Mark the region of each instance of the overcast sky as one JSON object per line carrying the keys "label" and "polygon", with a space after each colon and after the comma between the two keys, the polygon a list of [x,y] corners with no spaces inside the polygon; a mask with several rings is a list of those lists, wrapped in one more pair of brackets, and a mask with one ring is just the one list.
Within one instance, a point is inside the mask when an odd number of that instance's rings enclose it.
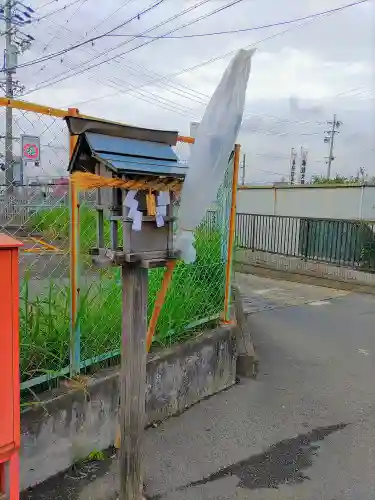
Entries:
{"label": "overcast sky", "polygon": [[[56,107],[77,107],[83,113],[143,126],[176,129],[188,135],[190,121],[199,121],[209,99],[232,55],[194,69],[190,68],[240,48],[254,44],[258,49],[254,56],[240,141],[247,156],[246,180],[259,183],[271,182],[288,176],[290,148],[308,148],[308,176],[325,173],[328,149],[324,141],[325,121],[331,119],[334,113],[344,123],[336,142],[333,172],[348,175],[355,174],[359,167],[365,167],[370,175],[375,175],[374,79],[375,15],[374,1],[368,2],[328,16],[298,23],[241,33],[205,37],[156,40],[121,36],[106,37],[48,61],[19,69],[16,76],[27,89],[24,99]],[[351,0],[242,0],[236,5],[225,9],[234,0],[164,0],[155,8],[137,17],[140,13],[158,0],[108,0],[102,3],[95,0],[30,0],[30,4],[42,20],[22,29],[36,38],[32,48],[19,59],[20,64],[54,53],[91,37],[102,34],[135,17],[113,35],[132,35],[147,32],[148,36],[160,36],[176,28],[191,23],[171,34],[177,36],[250,28],[305,16],[321,11],[342,6]],[[46,119],[42,125],[42,142],[51,142],[60,161],[65,157],[58,149],[64,142],[61,123]],[[32,133],[32,118],[18,116],[19,130]],[[198,21],[193,22],[219,8],[224,10]],[[39,133],[40,123],[35,129]]]}

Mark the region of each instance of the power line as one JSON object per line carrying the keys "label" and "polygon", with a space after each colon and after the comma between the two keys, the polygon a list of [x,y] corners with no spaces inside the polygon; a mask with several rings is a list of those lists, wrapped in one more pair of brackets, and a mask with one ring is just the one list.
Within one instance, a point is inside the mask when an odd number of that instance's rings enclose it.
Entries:
{"label": "power line", "polygon": [[[190,72],[207,65],[234,54],[239,49],[236,49],[231,51],[212,58],[203,62],[168,75],[156,79],[145,86],[155,83],[164,82],[188,72]],[[315,21],[317,19],[321,19],[329,16],[333,14],[331,13],[323,15],[316,15],[312,18],[300,23],[297,26],[293,26],[284,30],[271,35],[245,47],[245,48],[249,48],[254,47],[261,43],[277,37],[298,28]],[[127,93],[127,90],[123,91],[118,91],[111,96]],[[348,8],[348,6],[354,6],[351,3],[346,6],[342,6],[340,9]],[[63,80],[61,79],[53,83],[58,83]],[[369,0],[363,0],[359,3],[363,3]],[[35,90],[46,87],[42,87],[37,87]],[[353,4],[356,5],[357,5],[357,2]]]}
{"label": "power line", "polygon": [[[212,0],[202,0],[201,2],[175,15],[145,31],[146,32],[152,31],[152,30],[173,20],[193,10]],[[132,40],[119,44],[118,46],[96,55],[92,58],[83,62],[81,66],[91,62],[91,61],[96,60],[100,57],[107,54],[107,53],[112,51],[116,48],[118,48],[123,45],[129,44]],[[65,73],[61,73],[61,74],[46,80],[46,81],[41,84],[31,91],[40,90],[42,84],[44,89],[44,87],[48,87],[53,80],[60,77],[65,75]],[[78,68],[76,67],[74,68],[69,69],[74,72]],[[117,55],[116,58],[121,56],[122,55]]]}
{"label": "power line", "polygon": [[[148,31],[150,31],[161,25],[174,19],[182,15],[188,11],[192,10],[192,8],[196,8],[204,3],[205,3],[212,0],[205,0],[199,4],[197,4],[190,8],[170,18],[162,23],[160,23],[157,25],[147,30]],[[182,88],[190,94],[196,94],[197,96],[200,95],[204,97],[209,97],[204,94],[193,89],[188,89],[190,88],[185,85],[181,84],[174,84],[173,87],[177,89],[178,88]],[[161,75],[143,67],[144,68],[144,73],[149,73],[161,78]],[[65,26],[62,26],[57,23],[54,23],[59,27],[64,29],[69,32],[74,34],[74,32]],[[104,54],[102,54],[96,53],[94,57],[91,59],[89,61],[93,60],[97,59],[100,56]],[[130,67],[131,66],[125,66],[132,69],[130,70],[134,72],[132,73],[136,73],[137,70]],[[51,81],[57,77],[54,77],[53,78],[41,83],[47,83],[45,82]],[[75,70],[72,67],[65,65],[67,67],[71,70]],[[123,59],[122,56],[116,56],[116,58]],[[45,65],[41,68],[43,69],[46,67]],[[88,62],[88,61],[85,61],[84,65]],[[85,49],[89,49],[87,46]],[[62,75],[60,74],[60,75],[56,76],[58,77]],[[137,67],[142,67],[142,66],[137,65],[139,66]],[[60,62],[64,65],[62,61]],[[131,42],[127,42],[125,43],[129,43]]]}
{"label": "power line", "polygon": [[[72,19],[88,0],[80,0],[80,4],[78,6],[71,15],[65,22],[68,22],[72,20]],[[58,35],[59,32],[56,32],[43,49],[44,52],[50,45],[51,45]]]}
{"label": "power line", "polygon": [[42,4],[39,8],[39,10],[44,8],[48,6],[59,2],[59,0],[50,0],[44,4]]}
{"label": "power line", "polygon": [[[35,22],[38,22],[45,19],[62,11],[67,9],[80,2],[82,0],[72,0],[70,3],[66,4],[62,7],[47,13],[43,16],[36,19]],[[51,4],[55,2],[50,2],[45,4],[41,6],[41,8]]]}
{"label": "power line", "polygon": [[[290,132],[275,132],[271,130],[264,130],[259,127],[257,128],[252,128],[248,125],[246,125],[246,120],[250,118],[245,116],[243,123],[242,130],[254,133],[260,133],[275,137],[286,137],[293,134]],[[187,108],[180,104],[174,101],[169,101],[163,98],[162,98],[168,106],[168,111],[172,105],[172,111],[176,111],[176,105],[179,109],[177,114],[182,114],[190,119],[191,119],[192,115],[186,113],[194,111],[190,108]],[[269,115],[258,115],[255,113],[249,113],[249,115],[261,116],[265,116],[281,123],[298,123],[306,125],[307,124],[315,124],[322,125],[326,122],[310,121],[302,121],[282,119]],[[134,97],[141,100],[152,103],[159,107],[165,107],[163,104],[160,106],[160,101],[154,102],[153,100],[149,101],[149,98],[142,93],[139,96],[140,91],[139,86],[133,85],[129,87],[135,91]],[[313,132],[311,133],[302,133],[301,136],[319,136],[320,132]],[[149,95],[154,96],[157,98],[161,98],[156,94],[150,93]],[[123,79],[122,82],[127,83]],[[117,83],[113,80],[114,83]]]}
{"label": "power line", "polygon": [[39,8],[40,9],[44,8],[45,7],[54,3],[58,2],[60,0],[51,0],[47,2],[46,3],[41,5]]}
{"label": "power line", "polygon": [[[184,73],[192,71],[198,68],[211,63],[212,62],[228,56],[236,52],[237,48],[236,50],[230,52],[203,62],[199,64],[179,71],[175,73],[157,78],[143,86],[146,86],[171,80],[171,79]],[[105,96],[106,97],[112,97],[116,95],[125,94],[130,90],[126,89],[124,90],[120,90],[115,93]],[[247,47],[254,47],[263,42],[270,39],[270,36],[260,40]],[[283,34],[288,31],[293,30],[290,28],[281,32],[274,34],[271,38],[278,36]],[[87,103],[92,101],[99,100],[98,98],[94,98],[84,102]],[[208,98],[210,96],[203,94]],[[302,24],[296,27],[302,26]]]}
{"label": "power line", "polygon": [[[172,84],[170,89],[163,84],[156,82],[156,85],[160,86],[164,89],[181,97],[191,100],[200,104],[206,104],[209,95],[202,93],[190,88],[185,85],[181,84],[176,85]],[[283,119],[269,115],[261,115],[254,113],[249,113],[249,115],[266,117],[281,123],[296,123],[305,125],[306,124],[315,123],[319,125],[325,125],[326,122],[310,121],[303,121]],[[73,105],[75,106],[103,99],[118,94],[118,90],[117,92],[76,103]],[[139,71],[131,66],[124,64],[127,70],[136,75],[138,75]],[[155,75],[161,78],[161,75],[155,72],[144,68],[143,73],[147,73]],[[131,92],[135,89],[139,89],[139,86],[131,85],[126,88],[126,90]],[[117,80],[121,83],[129,83],[119,79],[115,78],[111,80],[116,84],[115,80]],[[65,27],[63,28],[72,33],[74,32]],[[72,106],[71,102],[70,104],[65,106],[66,107]],[[148,74],[147,78],[151,78]],[[105,82],[98,82],[103,83],[107,85]],[[179,103],[178,106],[182,106]]]}
{"label": "power line", "polygon": [[[176,106],[174,105],[178,103],[169,102],[163,98],[163,101],[158,101],[158,104],[154,103],[156,102],[151,101],[152,103],[165,108],[165,107],[166,102],[169,107],[168,109],[169,111],[171,106]],[[281,120],[275,117],[271,116],[269,116],[269,118],[274,119],[281,122],[301,123],[305,124],[310,123],[315,123],[313,122],[307,122],[309,121],[302,122],[287,120]],[[147,102],[151,102],[148,98],[146,101],[146,96],[142,93],[141,96],[134,96],[136,97]],[[268,135],[287,135],[287,133],[277,134],[273,134],[268,131],[267,132]],[[155,93],[151,95],[158,97]],[[179,104],[178,106],[183,108],[184,107]],[[199,93],[201,95],[205,96],[205,94]],[[188,89],[189,89],[189,87],[183,86],[184,87]],[[165,76],[161,78],[165,80]],[[196,102],[202,102],[202,104],[205,102],[199,101]],[[188,110],[188,107],[183,109]],[[136,86],[132,86],[133,89]],[[257,115],[254,112],[253,115]],[[315,122],[319,124],[321,123],[319,122]],[[256,130],[252,130],[253,133]],[[106,95],[102,98],[107,97]],[[139,90],[139,87],[136,88]],[[99,100],[97,99],[92,99],[95,100]],[[261,116],[265,116],[263,115],[258,115]],[[119,93],[117,92],[115,93],[117,94]],[[120,93],[124,93],[122,92],[118,92]],[[189,111],[191,111],[190,108]],[[261,132],[260,129],[259,132]],[[153,73],[156,74],[158,73]]]}
{"label": "power line", "polygon": [[[19,68],[23,67],[27,67],[63,55],[71,51],[93,42],[110,34],[114,31],[123,27],[128,24],[132,21],[141,17],[139,16],[146,14],[167,0],[157,0],[157,2],[151,5],[142,11],[139,12],[130,18],[105,33],[101,35],[96,36],[74,45],[56,52],[27,62],[19,66]],[[83,0],[77,0],[80,2]]]}
{"label": "power line", "polygon": [[[107,96],[102,96],[104,97],[93,99],[94,100],[98,100],[102,98],[109,97]],[[135,87],[133,85],[130,90],[132,93],[132,90],[131,89]],[[277,120],[277,118],[273,117],[270,118]],[[123,93],[121,92],[117,92],[114,94]],[[188,89],[188,87],[185,86],[183,87]],[[140,97],[136,95],[135,97],[140,98]],[[129,89],[128,87],[126,91],[129,91]],[[180,95],[177,91],[176,93],[179,95]],[[198,100],[197,100],[197,102],[202,102]],[[289,120],[283,120],[287,122]],[[306,122],[300,122],[303,123],[308,123]],[[174,92],[176,91],[172,90],[172,92]],[[141,99],[144,100],[144,97]],[[156,83],[159,84],[159,82]],[[203,94],[201,93],[200,93],[201,95]],[[183,97],[188,97],[186,96],[185,96]],[[180,105],[179,105],[180,107],[182,106]],[[189,98],[191,99],[190,96]],[[175,88],[177,88],[176,86]]]}
{"label": "power line", "polygon": [[[136,35],[126,34],[121,34],[113,35],[112,33],[130,22],[123,23],[103,34],[91,38],[67,48],[32,61],[27,62],[19,67],[25,67],[45,61],[65,54],[82,46],[96,41],[105,37],[121,36],[119,37],[145,38],[150,39],[153,41],[163,38],[164,39],[179,39],[212,36],[227,34],[234,34],[243,32],[247,32],[290,24],[306,20],[314,19],[314,18],[339,12],[351,7],[368,2],[368,0],[358,0],[340,7],[319,12],[306,16],[264,25],[248,28],[233,30],[198,34],[175,36],[169,36],[169,34],[160,35],[155,37],[141,34]],[[217,9],[214,13],[219,12],[244,0],[236,0],[228,5]],[[134,50],[150,43],[149,42],[135,48]],[[159,0],[157,5],[166,0]],[[189,26],[190,23],[185,26],[183,27]],[[132,21],[135,17],[131,19]]]}
{"label": "power line", "polygon": [[[150,40],[129,50],[119,54],[110,57],[102,61],[82,69],[70,75],[64,75],[59,79],[53,82],[53,84],[59,83],[72,77],[72,76],[76,76],[92,69],[107,63],[114,59],[127,54],[142,47],[151,43],[155,42],[157,40]],[[201,20],[211,16],[225,9],[233,6],[243,1],[244,0],[235,0],[223,7],[214,10],[189,22],[175,28],[166,33],[167,34],[160,35],[159,39],[163,38],[166,35],[191,25]],[[202,5],[211,0],[204,0],[198,4],[197,4],[190,8],[185,10],[185,12],[192,9]],[[35,88],[28,92],[29,93],[39,90],[46,87],[50,86],[50,82],[46,85],[43,85]],[[103,53],[99,57],[115,50],[112,48]],[[174,16],[174,18],[179,17],[181,14]],[[130,42],[128,40],[125,44]],[[98,56],[94,58],[96,60]]]}
{"label": "power line", "polygon": [[[183,39],[214,36],[230,34],[236,34],[243,33],[285,25],[291,24],[323,15],[337,12],[356,5],[367,2],[369,0],[360,0],[360,1],[341,7],[333,9],[323,11],[313,14],[306,16],[284,21],[280,21],[275,23],[263,25],[247,28],[224,31],[213,32],[192,34],[188,35],[172,36],[165,36],[162,38],[169,39]],[[157,36],[139,35],[129,34],[112,34],[106,36],[113,37],[130,37],[152,39],[158,39],[160,38]]]}
{"label": "power line", "polygon": [[[266,117],[280,123],[295,123],[305,125],[310,124],[325,125],[325,122],[313,121],[303,121],[283,119],[270,115],[251,113],[248,115]],[[275,132],[268,130],[263,130],[259,127],[256,129],[251,129],[246,125],[242,128],[248,131],[262,133],[275,137],[275,136],[282,137],[289,136],[291,132]],[[127,91],[133,91],[132,89],[139,93],[139,86],[134,85],[130,85],[127,89]],[[167,101],[169,107],[175,105],[180,107],[183,107],[180,103],[176,103],[175,101]],[[301,134],[303,136],[313,136],[320,135],[318,131],[313,133]],[[83,101],[83,103],[98,100],[109,96],[103,96],[97,98],[91,99],[87,101]],[[145,100],[144,94],[139,95],[133,94],[136,98],[141,100]],[[191,119],[191,115],[187,115],[185,111],[193,111],[192,109],[184,107],[185,114],[183,113]],[[195,101],[201,104],[205,104],[205,101]],[[155,103],[151,101],[152,103],[159,107],[159,102]],[[246,124],[246,119],[249,119],[249,116],[245,118],[243,123]],[[123,80],[118,80],[122,83],[128,83]],[[74,103],[74,105],[82,104],[82,102],[78,103]],[[112,82],[116,84],[116,83],[113,78]],[[173,89],[171,92],[175,92]],[[157,94],[151,94],[154,96]],[[73,104],[69,104],[70,107]],[[118,94],[119,92],[114,93]],[[163,105],[160,107],[164,107]]]}
{"label": "power line", "polygon": [[[174,91],[177,95],[181,96],[181,90],[177,87],[179,86],[175,86],[173,87],[177,90],[172,90],[173,93]],[[132,68],[131,67],[131,71],[136,74],[138,72]],[[63,28],[72,33],[73,33],[72,31],[65,27]],[[189,90],[189,88],[185,86],[181,86],[183,87],[188,90]],[[198,92],[193,90],[193,92],[198,93]],[[64,65],[63,61],[60,62]],[[68,65],[67,67],[70,69],[70,68]],[[210,0],[206,0],[208,1]],[[182,14],[181,12],[180,14]],[[102,83],[101,81],[100,83]],[[125,83],[127,83],[126,81]],[[96,59],[96,56],[95,57]],[[133,87],[134,89],[134,86]]]}
{"label": "power line", "polygon": [[135,0],[128,0],[106,17],[103,19],[101,19],[99,23],[98,23],[93,27],[88,30],[85,34],[86,36],[90,33],[97,30],[99,27],[100,26],[117,14],[119,11],[123,9],[130,4],[130,3]]}

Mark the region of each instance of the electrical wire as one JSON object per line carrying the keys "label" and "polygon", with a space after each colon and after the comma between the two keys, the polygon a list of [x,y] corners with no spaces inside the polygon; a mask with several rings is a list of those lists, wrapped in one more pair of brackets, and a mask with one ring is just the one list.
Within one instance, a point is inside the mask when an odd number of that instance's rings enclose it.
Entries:
{"label": "electrical wire", "polygon": [[[24,63],[17,66],[17,69],[30,66],[36,64],[40,63],[65,54],[71,51],[93,42],[108,35],[124,26],[128,24],[132,21],[140,18],[140,16],[145,14],[151,11],[167,0],[157,0],[157,2],[151,5],[142,11],[139,12],[130,18],[103,34],[92,37],[82,42],[73,45],[69,47],[56,52]],[[77,0],[80,2],[83,0]]]}
{"label": "electrical wire", "polygon": [[[166,39],[171,38],[175,38],[179,39],[184,38],[189,38],[227,34],[232,34],[246,32],[295,23],[298,22],[315,18],[321,16],[336,13],[349,8],[368,2],[370,0],[358,0],[356,1],[336,8],[315,13],[307,16],[265,25],[249,28],[235,30],[178,36],[169,36],[169,33],[163,35],[152,37],[143,34],[133,35],[113,35],[112,33],[124,26],[127,22],[117,26],[104,34],[93,37],[67,48],[38,59],[19,65],[18,68],[26,67],[30,65],[39,63],[52,58],[60,56],[87,44],[109,36],[121,36],[132,37],[133,39],[140,38],[151,38],[151,41],[155,41],[162,38]],[[217,9],[211,15],[212,15],[243,1],[244,0],[235,0],[230,4]],[[138,48],[152,42],[147,42],[136,48]],[[158,4],[162,2],[166,0],[159,0]],[[190,26],[190,22],[187,25],[182,27]]]}
{"label": "electrical wire", "polygon": [[[193,116],[189,113],[195,111],[190,108],[183,107],[179,102],[169,101],[153,93],[149,94],[140,93],[138,86],[131,85],[130,88],[136,89],[137,93],[134,97],[166,110],[176,112],[191,119]],[[243,122],[245,130],[253,133],[259,133],[268,135],[273,137],[277,136],[284,137],[292,134],[289,132],[278,133],[273,131],[259,129],[251,129],[246,126],[246,119],[249,117],[245,117]],[[319,125],[326,125],[326,122],[304,121],[290,120],[277,118],[271,115],[259,115],[255,113],[251,113],[249,115],[265,117],[264,116],[281,123],[295,123],[306,124],[315,123]],[[321,135],[318,133],[314,133],[310,134],[301,134],[302,136],[311,135]],[[107,85],[109,84],[105,82],[98,82]]]}
{"label": "electrical wire", "polygon": [[[303,121],[283,119],[278,118],[271,115],[261,115],[254,113],[250,113],[250,115],[255,116],[259,116],[266,117],[281,123],[290,123],[307,124],[314,123],[320,125],[326,125],[325,122],[311,121]],[[270,131],[261,131],[259,128],[259,132],[267,133],[267,135],[277,136],[283,136],[290,135],[290,133],[277,133]],[[102,99],[109,96],[100,96],[102,97],[95,98],[86,102],[90,102]],[[135,95],[136,98],[143,100],[145,100],[144,93],[140,95]],[[181,106],[179,103],[175,103],[172,101],[168,103],[169,107],[171,103],[174,107],[174,105],[178,105],[180,107],[179,114],[181,110]],[[312,134],[302,134],[305,135],[320,135],[317,133]],[[205,105],[205,101],[197,101]],[[185,111],[192,111],[191,109],[185,108]],[[160,107],[160,100],[156,105]],[[251,132],[256,132],[257,130],[252,129]],[[134,84],[129,87],[134,89]],[[243,123],[246,124],[246,116]],[[138,91],[140,87],[136,87]],[[123,83],[124,81],[119,80]],[[128,87],[127,91],[130,89]],[[154,96],[156,94],[151,94]],[[83,101],[84,104],[86,101]]]}
{"label": "electrical wire", "polygon": [[[38,22],[58,13],[69,8],[74,5],[80,2],[82,0],[72,0],[70,3],[66,4],[62,7],[53,11],[47,13],[43,16],[36,19],[33,23]],[[54,2],[50,2],[48,3],[47,3],[40,7],[44,7]]]}
{"label": "electrical wire", "polygon": [[[42,85],[28,91],[27,94],[65,80],[78,75],[107,63],[114,59],[129,53],[151,43],[155,42],[155,40],[151,40],[129,50],[111,57],[75,72],[71,75],[61,74],[61,78],[57,77],[53,77],[46,82],[42,82]],[[187,26],[191,25],[216,13],[241,2],[245,0],[235,0],[225,6],[214,10],[189,22],[170,30],[167,34],[174,32]],[[212,0],[202,0],[201,2],[172,17],[156,26],[148,30],[149,31],[178,17]],[[111,48],[92,59],[96,59],[110,52],[113,52],[114,48]],[[125,45],[133,41],[131,40],[117,46],[117,48],[121,45]],[[88,61],[80,64],[80,67],[88,62]],[[54,78],[60,78],[54,82]],[[161,39],[165,34],[160,36]]]}
{"label": "electrical wire", "polygon": [[130,3],[135,0],[128,0],[106,17],[93,27],[88,30],[85,34],[86,37],[90,32],[97,31],[97,30],[100,26],[116,15],[119,11],[123,9],[130,4]]}
{"label": "electrical wire", "polygon": [[[80,4],[78,6],[71,15],[71,16],[64,22],[69,23],[77,13],[84,5],[89,0],[80,0]],[[54,35],[45,46],[43,49],[44,52],[53,42],[57,37],[59,32],[57,30]],[[60,32],[61,34],[61,29]]]}
{"label": "electrical wire", "polygon": [[56,3],[60,0],[51,0],[49,1],[44,4],[42,4],[39,8],[38,6],[38,10],[50,5],[54,3]]}
{"label": "electrical wire", "polygon": [[[176,94],[180,97],[184,97],[186,93],[188,93],[190,99],[194,100],[194,93],[199,94],[200,93],[195,90],[191,90],[186,86],[182,85],[183,88],[180,88],[181,86],[171,84],[172,89],[171,92]],[[129,67],[130,72],[134,74],[137,74],[137,70],[133,69],[134,68]],[[73,69],[71,67],[66,65],[62,60],[61,64],[65,66],[69,69]],[[67,27],[64,26],[63,29],[67,30],[68,32],[73,33],[71,29],[70,31]],[[152,73],[155,75],[160,77],[161,76],[156,73]],[[90,48],[86,47],[83,49],[86,50]],[[94,59],[96,59],[98,55],[95,55]],[[146,71],[150,72],[149,70],[145,70],[144,72]],[[36,39],[36,42],[41,43],[37,41]],[[166,87],[164,84],[164,88]],[[57,26],[61,27],[60,25]],[[200,101],[197,102],[201,102],[201,99]]]}
{"label": "electrical wire", "polygon": [[[199,94],[203,95],[203,94],[193,89],[189,89],[186,85],[176,84],[168,84],[173,90],[167,89],[174,93],[175,93],[181,97],[185,97],[185,95],[181,93],[189,94],[189,98],[194,100],[194,94],[199,95]],[[146,31],[150,31],[190,11],[212,0],[204,0],[198,4],[196,4],[189,8],[172,17],[157,25],[150,28]],[[101,54],[95,54],[92,60],[96,60]],[[41,83],[48,83],[49,81],[53,81],[56,77],[53,78]],[[72,72],[77,68],[73,68],[67,66]],[[134,74],[137,71],[133,69],[131,70]],[[160,78],[160,76],[156,73],[153,74]],[[117,58],[121,59],[123,58],[117,56],[115,62]],[[144,70],[150,73],[150,70]],[[62,61],[61,63],[66,66]],[[158,83],[157,86],[161,86]],[[63,75],[67,73],[62,73]],[[166,88],[166,85],[163,86]]]}
{"label": "electrical wire", "polygon": [[[45,44],[42,50],[43,53],[53,42],[56,38],[59,38],[59,35],[64,28],[64,26],[60,26],[60,30],[56,31],[55,32],[52,36],[50,40]],[[72,14],[65,22],[65,23],[69,23],[72,19],[88,0],[80,0],[80,4],[77,8]],[[47,66],[45,65],[44,65],[36,71],[32,76],[33,77],[35,76],[40,72]]]}
{"label": "electrical wire", "polygon": [[[236,53],[238,49],[236,49],[231,51],[209,59],[205,61],[195,65],[157,79],[152,82],[147,83],[145,86],[155,83],[159,83],[164,82],[188,72],[190,72],[207,65],[232,55]],[[273,34],[256,42],[245,47],[248,48],[255,47],[261,43],[277,37],[298,28],[322,18],[328,17],[334,13],[330,13],[328,14],[321,14],[298,24],[297,26],[294,26]],[[114,97],[112,96],[123,94],[129,92],[126,90],[122,90],[105,97]],[[346,6],[342,6],[341,9],[345,7]],[[90,102],[89,99],[86,103]],[[362,2],[368,0],[362,0]],[[94,100],[98,100],[95,97]],[[62,80],[59,80],[57,83]]]}
{"label": "electrical wire", "polygon": [[[93,99],[95,100],[99,100],[104,98],[109,97],[108,95],[106,96],[102,96],[98,98]],[[172,92],[178,94],[176,95],[180,95],[178,90],[176,91],[172,90]],[[277,118],[273,117],[271,117],[271,119],[275,119],[277,122],[277,120],[282,121]],[[129,91],[129,87],[128,89],[127,87],[126,91]],[[115,94],[118,94],[118,92],[115,92]],[[133,87],[135,86],[131,87],[130,88],[135,88]],[[158,85],[160,85],[159,82]],[[196,101],[199,102],[199,100]],[[112,93],[111,95],[113,95]],[[185,95],[184,97],[186,97]],[[297,122],[296,120],[295,122]],[[303,123],[302,121],[301,123]],[[284,121],[285,123],[285,120]]]}
{"label": "electrical wire", "polygon": [[[208,99],[208,95],[196,91],[186,86],[182,85],[183,89],[178,87],[180,86],[172,85],[170,90],[163,84],[157,84],[157,85],[168,91],[177,95],[177,96],[186,98],[200,104],[206,104],[207,100],[194,95],[194,93],[199,94]],[[255,113],[249,113],[253,116],[265,116],[280,123],[292,123],[305,124],[316,123],[319,125],[327,125],[323,122],[303,121],[283,119],[269,115],[259,115]],[[87,101],[83,101],[74,104],[75,106],[106,98],[108,96],[100,96],[98,97]],[[137,71],[130,66],[125,64],[125,67],[132,73],[136,75]],[[116,79],[121,84],[127,84],[129,83],[117,78],[112,78],[112,81],[116,84]],[[133,85],[129,85],[126,90],[138,89],[140,87]],[[171,101],[172,105],[181,106],[180,104],[173,101]],[[147,70],[148,73],[156,75],[160,77],[157,73]],[[189,96],[186,95],[186,91],[184,89],[188,90],[190,94]],[[101,83],[108,85],[107,83],[102,81],[97,83]],[[192,111],[191,108],[184,108],[187,110]],[[153,96],[157,96],[157,94],[152,94]],[[68,107],[73,106],[70,103]],[[108,97],[112,95],[111,93]]]}
{"label": "electrical wire", "polygon": [[[162,23],[160,23],[157,25],[145,31],[147,32],[151,31],[156,28],[174,19],[195,8],[208,1],[213,1],[211,0],[205,0],[199,4],[197,4],[190,8],[168,19]],[[65,26],[62,26],[54,21],[49,20],[49,22],[52,22],[58,26],[59,28],[69,32],[70,33],[74,34],[74,32],[70,29]],[[94,50],[94,54],[95,54],[94,58],[90,60],[94,60],[98,58],[101,54]],[[187,90],[191,93],[191,89],[184,85],[179,85],[179,87],[182,87]],[[85,47],[81,49],[84,50],[93,50],[93,47]],[[198,91],[194,90],[192,92],[196,94],[200,94]],[[70,70],[74,70],[75,68],[70,67],[66,65]],[[126,5],[130,2],[135,0],[128,0],[127,4],[124,5]],[[47,66],[45,65],[41,68],[41,70],[45,68]],[[32,75],[34,76],[40,71],[38,70],[37,72]],[[161,76],[156,73],[155,74],[154,72],[155,76]],[[62,75],[58,75],[58,76],[52,78],[52,80],[57,77]],[[120,59],[124,59],[120,56],[120,57],[116,56]],[[106,18],[104,19],[108,19],[111,15]],[[98,25],[93,29],[96,29]],[[145,71],[151,71],[145,69]],[[129,43],[131,42],[127,42],[125,43]],[[61,62],[64,66],[62,61]],[[89,61],[84,62],[86,63]],[[35,41],[38,42],[38,40]],[[116,59],[115,62],[117,62]],[[114,49],[109,49],[112,50]],[[44,83],[46,82],[41,82]]]}
{"label": "electrical wire", "polygon": [[[323,11],[310,15],[279,22],[268,24],[247,28],[224,31],[213,32],[192,34],[188,35],[172,36],[166,36],[162,38],[169,39],[185,39],[201,37],[206,37],[230,34],[234,34],[245,33],[257,30],[265,29],[279,26],[291,24],[301,21],[313,18],[321,15],[333,13],[344,10],[344,9],[368,2],[368,0],[359,0],[359,1],[349,4],[345,6]],[[158,39],[158,36],[139,35],[129,34],[112,34],[106,36],[113,37],[131,37],[151,39]]]}
{"label": "electrical wire", "polygon": [[[173,103],[169,103],[169,105],[175,106],[175,103],[171,102]],[[283,120],[284,122],[288,122],[288,120]],[[302,123],[310,123],[308,122],[299,122]],[[145,97],[143,94],[143,100],[145,100],[144,97]],[[285,135],[285,133],[283,134],[278,134],[281,135]],[[154,101],[149,101],[148,99],[148,102],[152,102]],[[273,119],[276,117],[270,117]],[[154,96],[155,96],[155,94],[151,94]],[[298,123],[296,120],[295,123]],[[156,95],[156,96],[160,98],[160,97]],[[259,116],[263,116],[265,115],[261,115]],[[272,134],[270,135],[274,135],[276,134]],[[166,101],[165,99],[164,102]],[[186,107],[185,109],[187,109]],[[254,113],[253,115],[255,115]],[[315,135],[314,133],[313,135]]]}

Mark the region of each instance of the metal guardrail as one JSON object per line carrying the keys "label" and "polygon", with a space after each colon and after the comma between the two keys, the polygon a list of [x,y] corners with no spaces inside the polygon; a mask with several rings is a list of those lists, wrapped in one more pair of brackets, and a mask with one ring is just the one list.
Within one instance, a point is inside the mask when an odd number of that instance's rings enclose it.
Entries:
{"label": "metal guardrail", "polygon": [[[15,226],[25,226],[32,216],[39,212],[52,208],[61,207],[68,207],[68,193],[62,193],[53,189],[54,186],[46,185],[48,186],[40,186],[31,188],[27,187],[16,188],[16,193],[10,195],[5,193],[0,196],[0,227]],[[95,198],[91,193],[82,193],[82,199],[86,205],[93,205],[96,203]]]}
{"label": "metal guardrail", "polygon": [[323,262],[369,271],[375,272],[375,222],[358,220],[308,218],[237,213],[236,230],[237,246],[253,250]]}

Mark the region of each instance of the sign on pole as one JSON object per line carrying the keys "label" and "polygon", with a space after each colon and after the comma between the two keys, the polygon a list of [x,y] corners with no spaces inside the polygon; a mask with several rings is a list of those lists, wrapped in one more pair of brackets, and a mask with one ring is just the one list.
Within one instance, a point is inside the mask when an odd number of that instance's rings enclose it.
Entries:
{"label": "sign on pole", "polygon": [[23,162],[29,162],[40,163],[40,137],[36,136],[25,135],[21,135],[21,154]]}

